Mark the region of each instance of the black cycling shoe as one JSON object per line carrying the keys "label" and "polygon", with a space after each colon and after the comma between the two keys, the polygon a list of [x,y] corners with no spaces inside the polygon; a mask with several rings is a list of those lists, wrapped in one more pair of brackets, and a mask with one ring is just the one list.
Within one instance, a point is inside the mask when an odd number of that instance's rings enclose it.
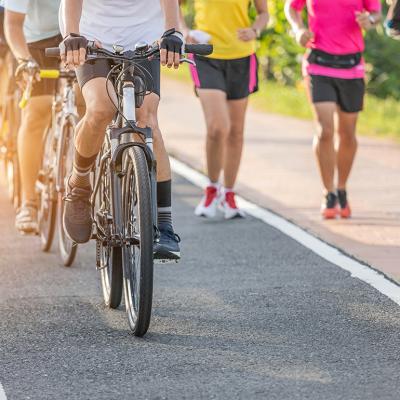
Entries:
{"label": "black cycling shoe", "polygon": [[81,244],[88,242],[90,240],[92,233],[92,227],[93,221],[92,221],[90,197],[92,192],[91,188],[73,187],[68,180],[67,189],[67,193],[64,199],[65,203],[64,205],[63,226],[70,239],[76,243]]}
{"label": "black cycling shoe", "polygon": [[179,248],[180,237],[175,233],[171,224],[159,224],[159,231],[160,235],[159,240],[155,243],[154,250],[154,260],[161,262],[178,262],[180,259],[180,246]]}

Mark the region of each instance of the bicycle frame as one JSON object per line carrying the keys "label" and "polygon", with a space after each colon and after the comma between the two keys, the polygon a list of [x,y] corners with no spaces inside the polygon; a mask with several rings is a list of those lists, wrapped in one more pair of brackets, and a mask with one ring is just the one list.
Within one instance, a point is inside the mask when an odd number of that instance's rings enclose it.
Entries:
{"label": "bicycle frame", "polygon": [[[111,171],[111,204],[113,215],[115,230],[111,239],[110,246],[119,246],[123,245],[124,236],[122,231],[123,221],[121,206],[122,202],[121,184],[120,180],[124,176],[123,155],[125,151],[132,147],[137,146],[142,148],[146,157],[150,173],[152,201],[152,213],[154,229],[157,233],[157,216],[156,161],[153,152],[153,134],[150,127],[141,128],[137,125],[136,120],[135,73],[135,67],[132,62],[122,61],[121,66],[123,73],[122,77],[119,81],[116,91],[122,98],[121,104],[118,105],[122,112],[118,111],[113,124],[107,129],[107,135],[110,145],[110,149],[103,156],[100,161],[99,170],[95,182],[92,198],[92,214],[94,215],[95,200],[99,187],[101,178],[106,167],[106,163],[109,162]],[[143,143],[138,142],[134,136],[143,138]],[[97,232],[104,233],[100,227],[96,223]],[[133,237],[128,239],[135,241]]]}
{"label": "bicycle frame", "polygon": [[[62,132],[60,131],[60,127],[64,126],[64,121],[71,121],[73,119],[77,120],[78,118],[77,108],[75,102],[75,91],[74,86],[75,78],[67,73],[66,76],[66,82],[63,86],[61,95],[56,95],[53,103],[52,112],[52,126],[58,128],[55,132],[55,138],[60,146],[60,139]],[[64,193],[65,191],[65,183],[60,170],[56,178],[56,188],[57,192]],[[57,148],[57,153],[60,151]]]}

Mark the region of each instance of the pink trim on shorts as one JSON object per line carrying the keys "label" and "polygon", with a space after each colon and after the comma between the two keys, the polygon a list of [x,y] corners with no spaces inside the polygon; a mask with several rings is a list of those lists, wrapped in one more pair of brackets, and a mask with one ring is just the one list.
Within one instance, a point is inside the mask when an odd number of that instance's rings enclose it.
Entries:
{"label": "pink trim on shorts", "polygon": [[250,65],[249,84],[249,92],[252,93],[253,93],[257,85],[257,61],[255,53],[250,56]]}
{"label": "pink trim on shorts", "polygon": [[[197,68],[196,66],[189,64],[189,67],[194,84],[196,88],[200,88],[201,87],[200,80]],[[190,60],[194,61],[194,57],[193,54],[189,54],[188,57]]]}

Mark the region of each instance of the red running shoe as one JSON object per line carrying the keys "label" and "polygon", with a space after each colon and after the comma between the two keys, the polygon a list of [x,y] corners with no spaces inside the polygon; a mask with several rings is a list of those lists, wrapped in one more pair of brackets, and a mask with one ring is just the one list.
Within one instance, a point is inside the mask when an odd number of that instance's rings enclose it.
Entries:
{"label": "red running shoe", "polygon": [[241,210],[239,208],[236,203],[235,194],[235,192],[228,190],[229,191],[225,191],[223,198],[221,202],[220,207],[222,211],[224,214],[225,219],[243,218],[245,217],[245,213]]}
{"label": "red running shoe", "polygon": [[210,218],[214,218],[216,215],[217,209],[220,199],[220,195],[218,187],[213,185],[211,185],[205,188],[205,193],[200,203],[195,210],[195,215],[201,217]]}
{"label": "red running shoe", "polygon": [[326,219],[335,219],[338,215],[339,212],[338,207],[338,199],[335,193],[331,192],[329,192],[325,197],[325,198],[321,207],[321,213],[323,218]]}
{"label": "red running shoe", "polygon": [[337,195],[340,207],[340,214],[341,218],[346,219],[347,219],[351,218],[352,214],[351,208],[347,198],[347,194],[346,190],[337,190]]}

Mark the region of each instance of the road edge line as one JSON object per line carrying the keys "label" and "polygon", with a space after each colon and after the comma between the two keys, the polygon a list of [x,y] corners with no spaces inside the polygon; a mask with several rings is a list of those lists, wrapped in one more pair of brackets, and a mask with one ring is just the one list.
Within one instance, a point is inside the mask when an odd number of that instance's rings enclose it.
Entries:
{"label": "road edge line", "polygon": [[[346,254],[340,250],[318,238],[297,225],[276,214],[257,205],[237,195],[238,205],[249,215],[273,227],[310,250],[325,260],[350,273],[353,278],[356,278],[373,287],[400,306],[400,286],[395,283],[383,274]],[[183,177],[196,186],[202,188],[206,186],[208,182],[207,177],[186,164],[170,156],[171,167],[174,172]]]}
{"label": "road edge line", "polygon": [[0,381],[0,400],[7,400],[7,397],[3,387]]}

